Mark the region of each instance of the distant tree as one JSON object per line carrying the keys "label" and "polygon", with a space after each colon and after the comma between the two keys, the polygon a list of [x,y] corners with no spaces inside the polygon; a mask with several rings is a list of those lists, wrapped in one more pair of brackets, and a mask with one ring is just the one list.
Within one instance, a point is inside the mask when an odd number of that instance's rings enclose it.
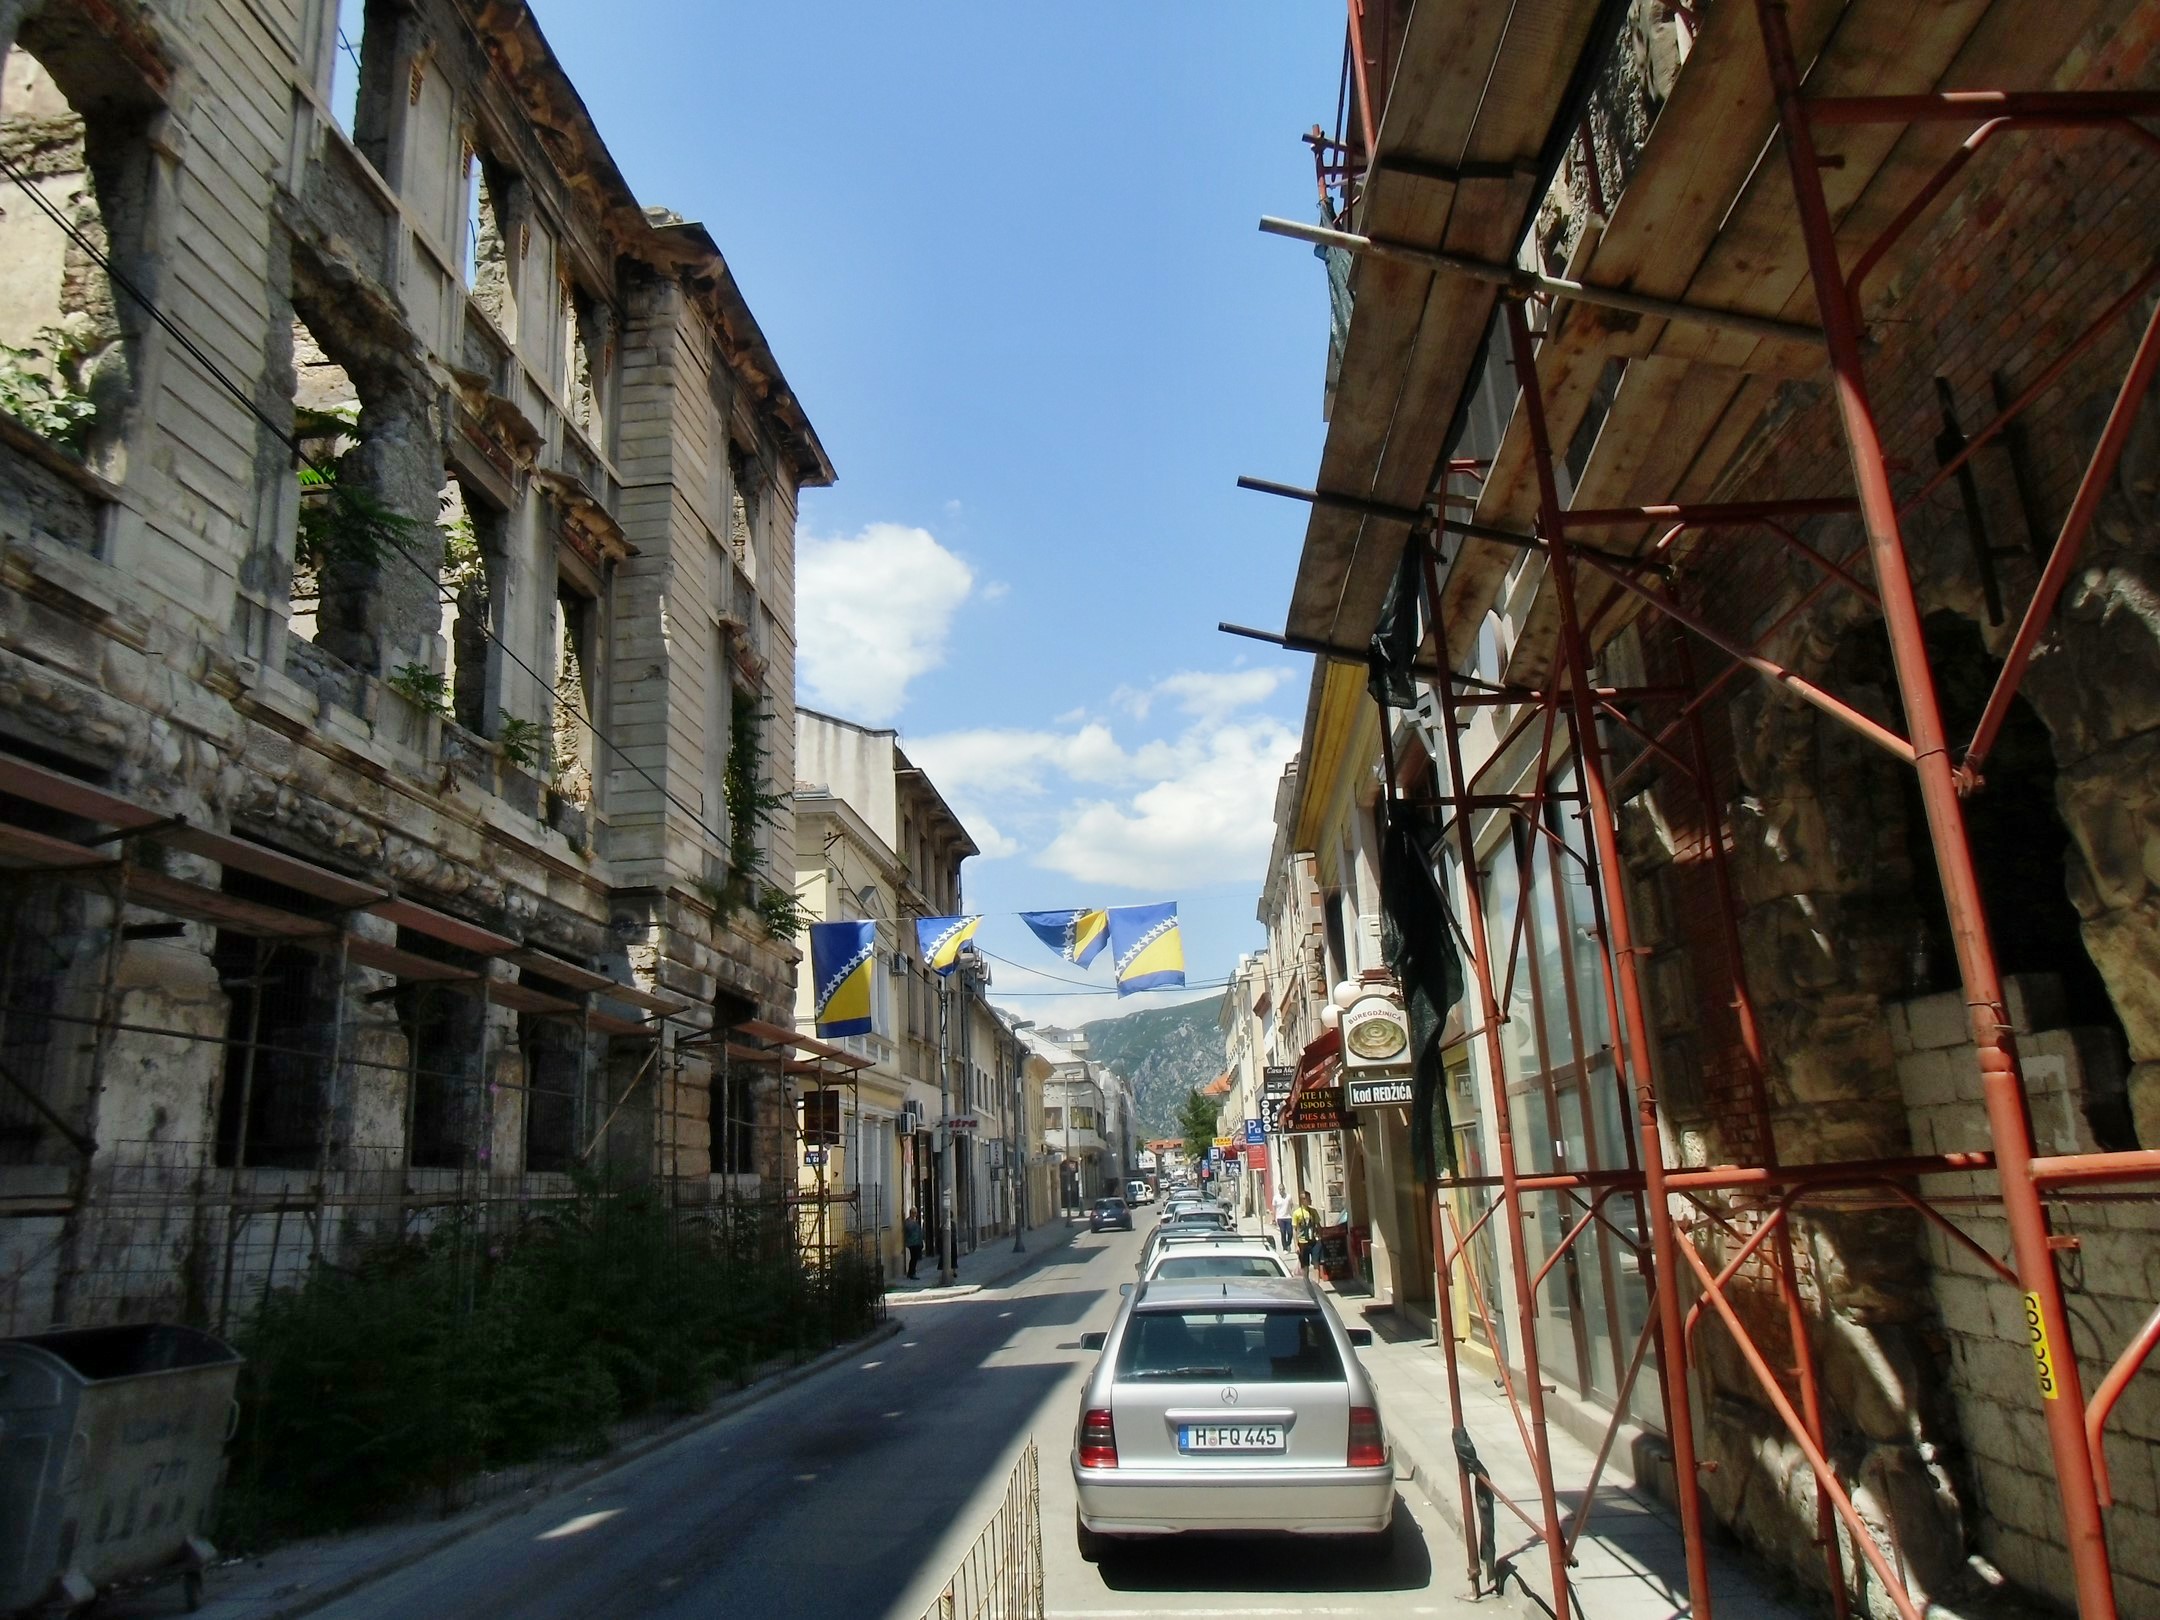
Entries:
{"label": "distant tree", "polygon": [[1187,1158],[1196,1161],[1205,1157],[1217,1134],[1218,1102],[1195,1089],[1188,1094],[1179,1111],[1177,1125],[1184,1142],[1184,1151]]}

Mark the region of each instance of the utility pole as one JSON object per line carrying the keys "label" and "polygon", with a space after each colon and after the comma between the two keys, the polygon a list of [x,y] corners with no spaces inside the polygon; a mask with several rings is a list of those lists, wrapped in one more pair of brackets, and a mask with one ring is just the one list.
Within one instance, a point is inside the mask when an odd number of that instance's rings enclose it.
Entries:
{"label": "utility pole", "polygon": [[956,1276],[953,1237],[954,1214],[952,1118],[948,1047],[948,1027],[950,1004],[950,985],[947,976],[936,975],[938,999],[938,1074],[941,1116],[937,1131],[937,1163],[940,1225],[938,1278],[940,1286],[951,1286]]}
{"label": "utility pole", "polygon": [[1018,1032],[1034,1025],[1032,1020],[1016,1020],[1011,1023],[1008,1049],[1012,1065],[1010,1092],[1012,1113],[1008,1131],[1008,1157],[1007,1176],[1014,1216],[1014,1252],[1025,1252],[1023,1236],[1027,1223],[1027,1186],[1023,1145],[1025,1140],[1024,1089],[1025,1049]]}

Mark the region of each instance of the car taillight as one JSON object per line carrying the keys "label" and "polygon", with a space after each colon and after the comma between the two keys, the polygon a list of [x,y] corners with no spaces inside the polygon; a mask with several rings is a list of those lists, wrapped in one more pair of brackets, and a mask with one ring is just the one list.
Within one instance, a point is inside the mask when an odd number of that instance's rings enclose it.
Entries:
{"label": "car taillight", "polygon": [[1379,1415],[1376,1409],[1369,1407],[1353,1407],[1350,1412],[1347,1466],[1357,1468],[1380,1467],[1386,1463],[1385,1441]]}
{"label": "car taillight", "polygon": [[1086,1410],[1082,1419],[1079,1453],[1081,1467],[1089,1468],[1114,1468],[1118,1466],[1118,1456],[1112,1412],[1107,1407]]}

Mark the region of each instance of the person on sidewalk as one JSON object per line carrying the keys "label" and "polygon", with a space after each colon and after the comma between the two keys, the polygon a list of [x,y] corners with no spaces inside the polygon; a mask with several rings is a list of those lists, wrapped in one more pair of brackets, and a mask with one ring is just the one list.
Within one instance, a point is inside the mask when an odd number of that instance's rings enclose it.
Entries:
{"label": "person on sidewalk", "polygon": [[1292,1219],[1293,1201],[1286,1185],[1277,1184],[1272,1204],[1272,1212],[1278,1235],[1279,1247],[1286,1256],[1290,1252],[1292,1239]]}
{"label": "person on sidewalk", "polygon": [[910,1280],[914,1280],[925,1249],[925,1232],[924,1225],[918,1212],[910,1211],[905,1218],[903,1225],[903,1241],[908,1255],[906,1276]]}
{"label": "person on sidewalk", "polygon": [[1302,1188],[1291,1216],[1291,1227],[1301,1272],[1309,1272],[1318,1260],[1317,1217]]}

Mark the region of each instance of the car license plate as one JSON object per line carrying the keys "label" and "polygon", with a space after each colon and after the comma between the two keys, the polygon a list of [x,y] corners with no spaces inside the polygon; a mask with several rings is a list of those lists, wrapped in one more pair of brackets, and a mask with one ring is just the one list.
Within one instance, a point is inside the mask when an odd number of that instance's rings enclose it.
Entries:
{"label": "car license plate", "polygon": [[1180,1450],[1186,1452],[1248,1451],[1280,1451],[1284,1445],[1283,1426],[1275,1424],[1248,1425],[1232,1424],[1182,1425],[1179,1434]]}

